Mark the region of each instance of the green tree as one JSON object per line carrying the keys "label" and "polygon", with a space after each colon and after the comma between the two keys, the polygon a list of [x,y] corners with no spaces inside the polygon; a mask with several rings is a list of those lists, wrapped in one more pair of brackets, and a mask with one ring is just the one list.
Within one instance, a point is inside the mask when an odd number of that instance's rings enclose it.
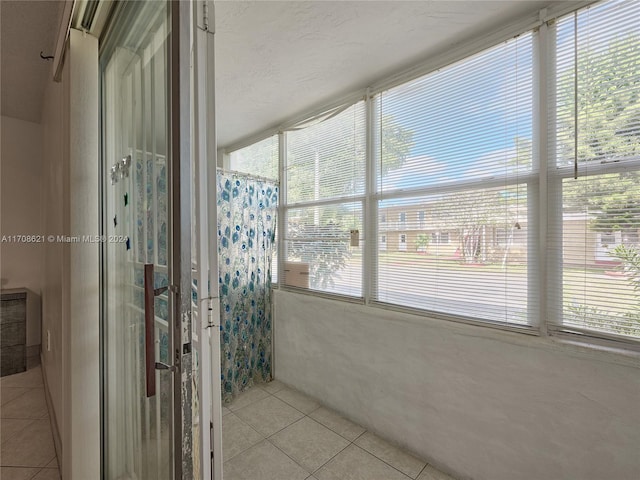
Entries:
{"label": "green tree", "polygon": [[278,180],[278,158],[279,152],[277,135],[268,138],[231,153],[231,169],[245,173],[275,180]]}
{"label": "green tree", "polygon": [[415,241],[416,251],[421,252],[426,252],[430,243],[431,237],[427,234],[418,234]]}
{"label": "green tree", "polygon": [[578,131],[578,159],[585,162],[594,161],[608,162],[623,158],[640,154],[640,57],[637,53],[640,49],[640,38],[637,34],[611,40],[607,48],[594,48],[580,49],[578,56],[577,81],[577,99],[574,84],[574,68],[563,73],[558,82],[558,116],[561,120],[561,127],[566,133],[563,137],[560,159],[565,163],[573,164],[575,129],[574,116],[577,103]]}
{"label": "green tree", "polygon": [[[366,154],[366,130],[364,113],[361,107],[354,107],[338,115],[325,121],[310,127],[288,133],[287,158],[287,197],[289,203],[348,196],[365,192]],[[400,168],[406,160],[413,144],[413,132],[401,126],[389,114],[381,119],[380,163],[383,174],[392,169]]]}
{"label": "green tree", "polygon": [[[288,133],[287,164],[287,198],[289,203],[306,202],[364,194],[366,177],[366,130],[364,122],[364,113],[360,107],[353,107],[338,115],[311,127]],[[292,209],[288,210],[287,226],[289,242],[287,248],[289,259],[310,263],[310,288],[325,289],[334,285],[335,274],[345,267],[351,255],[349,244],[350,230],[362,228],[362,214],[360,202],[346,203]],[[380,142],[382,172],[401,167],[406,160],[413,144],[413,133],[400,125],[389,115],[382,118]]]}
{"label": "green tree", "polygon": [[[613,38],[606,47],[581,49],[578,53],[577,76],[577,92],[574,85],[576,79],[573,66],[560,74],[557,86],[557,116],[558,120],[557,167],[572,166],[576,155],[582,171],[608,164],[615,165],[640,156],[640,36],[626,35]],[[628,237],[636,239],[640,224],[640,172],[629,170],[593,175],[579,175],[579,179],[567,178],[562,183],[564,212],[588,212],[592,218],[589,226],[593,232],[609,233],[620,231],[624,243]],[[624,314],[628,322],[603,309],[592,305],[575,304],[565,307],[566,319],[589,327],[602,329],[625,335],[640,336],[640,310],[634,308]],[[637,297],[640,266],[637,246],[622,244],[610,251],[611,256],[620,260]],[[577,112],[577,150],[575,117]]]}
{"label": "green tree", "polygon": [[[640,36],[629,35],[611,41],[606,49],[598,48],[580,50],[578,57],[577,82],[577,97],[574,85],[574,70],[570,69],[562,74],[557,85],[558,103],[558,166],[566,166],[574,163],[575,145],[575,108],[577,104],[578,130],[577,155],[579,163],[583,165],[590,163],[598,164],[615,163],[627,158],[640,156],[640,55]],[[595,216],[591,228],[601,231],[622,231],[640,228],[640,173],[632,171],[564,180],[563,186],[563,200],[566,209],[580,211],[585,204]]]}
{"label": "green tree", "polygon": [[[288,132],[287,165],[287,197],[289,203],[316,200],[364,193],[366,164],[366,132],[363,107],[355,106],[336,116],[310,127]],[[287,246],[289,259],[310,263],[310,287],[318,289],[325,289],[333,285],[334,274],[345,266],[351,255],[347,238],[351,229],[361,228],[361,212],[356,205],[341,204],[337,205],[290,210],[288,216],[288,237],[293,239]],[[232,153],[231,165],[232,169],[268,178],[278,179],[278,137],[271,137]],[[391,115],[382,117],[380,150],[382,172],[401,167],[405,161],[413,144],[413,133],[396,122]]]}
{"label": "green tree", "polygon": [[[432,220],[435,227],[440,230],[456,232],[459,243],[458,248],[464,263],[484,262],[491,260],[494,246],[493,233],[495,228],[501,228],[507,232],[518,223],[518,213],[517,202],[527,203],[523,198],[518,199],[518,194],[522,197],[525,192],[520,191],[518,186],[513,185],[507,187],[473,190],[446,195],[435,202],[432,211]],[[456,208],[451,208],[452,203]]]}
{"label": "green tree", "polygon": [[625,313],[626,320],[629,320],[630,325],[626,325],[614,324],[614,329],[619,333],[638,337],[640,334],[640,251],[637,246],[628,246],[623,244],[616,247],[612,252],[613,256],[621,260],[623,267],[623,271],[626,273],[628,281],[633,290],[636,302],[633,308]]}
{"label": "green tree", "polygon": [[380,153],[381,157],[381,174],[384,175],[391,170],[399,169],[403,166],[413,145],[413,131],[399,125],[391,115],[384,115],[381,120],[381,149]]}

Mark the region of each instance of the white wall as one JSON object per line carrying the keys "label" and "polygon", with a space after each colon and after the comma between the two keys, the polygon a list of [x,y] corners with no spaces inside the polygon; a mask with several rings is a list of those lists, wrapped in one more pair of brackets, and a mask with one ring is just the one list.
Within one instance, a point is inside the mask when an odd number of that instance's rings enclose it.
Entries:
{"label": "white wall", "polygon": [[294,386],[358,422],[456,476],[481,480],[603,480],[633,480],[640,471],[640,358],[559,343],[552,340],[420,317],[371,307],[281,291],[275,291],[275,377]]}
{"label": "white wall", "polygon": [[[39,124],[4,116],[0,120],[1,139],[0,168],[1,185],[0,216],[0,236],[42,235],[41,220],[42,142],[42,130]],[[40,324],[41,264],[43,244],[38,242],[15,241],[3,241],[0,245],[0,269],[1,285],[3,289],[16,288],[26,288],[37,294],[29,296],[26,336],[26,346],[32,346],[37,352],[41,335]],[[29,348],[27,355],[31,355]]]}
{"label": "white wall", "polygon": [[[4,116],[1,118],[1,153],[0,157],[1,187],[0,234],[4,236],[17,235],[41,235],[41,198],[40,189],[42,174],[42,149],[41,128],[39,124]],[[41,290],[41,243],[11,242],[3,242],[1,244],[1,276],[2,288],[28,288],[39,295]]]}
{"label": "white wall", "polygon": [[[46,341],[47,330],[51,333],[51,351],[43,350],[43,369],[54,412],[55,440],[64,480],[98,479],[100,474],[99,309],[99,245],[95,243],[68,243],[54,241],[46,243],[43,259],[43,337]],[[45,94],[42,127],[45,159],[42,184],[44,217],[42,226],[47,235],[97,235],[99,231],[99,140],[98,41],[94,38],[72,29],[61,84],[49,83]]]}
{"label": "white wall", "polygon": [[[63,251],[65,244],[47,241],[43,244],[42,281],[42,366],[53,411],[52,419],[56,449],[60,456],[62,449],[62,442],[60,435],[62,428],[60,423],[63,419],[62,364],[63,352],[63,319],[68,312],[68,283],[64,276],[69,271],[65,266]],[[64,133],[67,129],[68,110],[65,106],[65,90],[69,90],[67,84],[50,82],[46,86],[42,116],[43,152],[44,156],[41,188],[43,217],[42,226],[43,234],[58,236],[68,232],[68,141],[64,139]],[[47,333],[50,333],[50,349],[47,351]],[[64,76],[68,75],[68,65],[65,65]]]}

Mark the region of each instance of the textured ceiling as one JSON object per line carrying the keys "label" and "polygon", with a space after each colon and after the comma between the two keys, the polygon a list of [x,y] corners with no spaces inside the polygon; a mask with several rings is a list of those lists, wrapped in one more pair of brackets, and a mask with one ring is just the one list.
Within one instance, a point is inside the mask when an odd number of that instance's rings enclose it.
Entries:
{"label": "textured ceiling", "polygon": [[1,35],[0,40],[1,77],[0,81],[1,99],[1,114],[33,122],[40,122],[44,91],[47,81],[52,75],[52,61],[42,60],[39,55],[42,50],[45,55],[53,55],[57,30],[62,12],[63,1],[38,1],[24,0],[16,1],[0,0]]}
{"label": "textured ceiling", "polygon": [[538,11],[550,2],[531,1],[260,1],[254,2],[216,1],[216,92],[218,143],[224,147],[278,125],[319,105],[355,91],[430,56],[441,52],[464,39],[488,32],[520,16]]}
{"label": "textured ceiling", "polygon": [[[216,1],[216,89],[218,140],[223,147],[278,125],[311,109],[368,85],[465,40],[499,27],[516,18],[538,10],[551,2],[522,0],[500,1],[299,1]],[[64,1],[0,0],[1,34],[1,114],[36,122],[40,121],[44,88],[51,75],[52,63],[39,59],[40,50],[52,55]]]}

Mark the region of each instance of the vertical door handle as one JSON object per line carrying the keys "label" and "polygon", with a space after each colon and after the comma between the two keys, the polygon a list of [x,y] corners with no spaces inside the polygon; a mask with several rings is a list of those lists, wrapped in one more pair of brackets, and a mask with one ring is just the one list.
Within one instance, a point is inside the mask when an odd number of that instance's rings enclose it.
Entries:
{"label": "vertical door handle", "polygon": [[156,392],[155,371],[157,369],[163,370],[176,371],[176,367],[155,361],[155,297],[169,291],[169,286],[154,288],[154,264],[144,264],[144,294],[145,340],[145,365],[146,387],[146,396],[150,397],[154,396]]}
{"label": "vertical door handle", "polygon": [[155,319],[154,302],[155,298],[154,283],[154,264],[144,264],[144,294],[145,340],[145,364],[146,386],[146,397],[153,397],[156,393],[155,356],[154,325]]}

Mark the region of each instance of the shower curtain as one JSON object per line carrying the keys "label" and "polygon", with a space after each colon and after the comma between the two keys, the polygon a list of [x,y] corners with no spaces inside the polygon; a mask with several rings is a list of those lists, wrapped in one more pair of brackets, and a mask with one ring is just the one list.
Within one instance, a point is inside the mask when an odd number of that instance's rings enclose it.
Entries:
{"label": "shower curtain", "polygon": [[218,237],[220,281],[222,396],[224,402],[230,402],[234,395],[253,385],[253,381],[269,381],[271,377],[272,326],[271,309],[271,266],[276,228],[278,188],[274,182],[238,173],[217,171],[218,191]]}

